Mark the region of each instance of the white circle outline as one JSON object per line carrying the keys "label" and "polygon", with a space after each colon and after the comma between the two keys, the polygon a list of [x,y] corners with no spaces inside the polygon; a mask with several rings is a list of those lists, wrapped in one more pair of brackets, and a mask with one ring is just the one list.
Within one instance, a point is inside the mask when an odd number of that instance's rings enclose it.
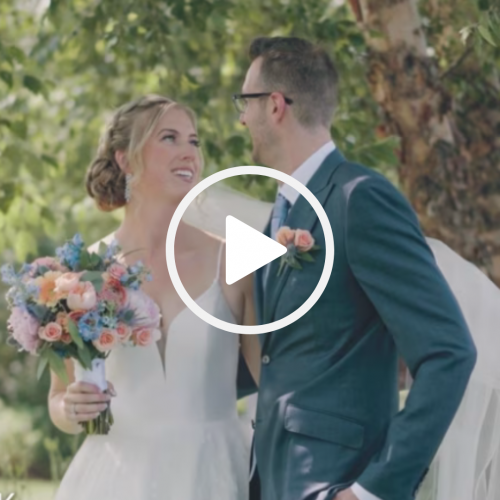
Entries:
{"label": "white circle outline", "polygon": [[[331,225],[324,209],[315,196],[306,186],[299,181],[284,173],[270,168],[254,166],[240,166],[230,168],[213,174],[199,182],[194,188],[187,193],[178,206],[174,213],[167,232],[166,245],[166,256],[167,266],[174,288],[186,306],[203,321],[219,329],[238,334],[263,334],[283,328],[296,321],[311,309],[320,297],[327,285],[332,271],[334,258],[334,243]],[[247,325],[238,325],[221,320],[206,312],[188,294],[181,281],[175,263],[174,245],[176,232],[184,212],[199,194],[207,188],[219,181],[240,175],[260,175],[274,178],[288,184],[300,193],[311,205],[319,219],[324,233],[326,248],[325,263],[319,282],[311,295],[299,308],[284,318],[267,324],[251,326]]]}

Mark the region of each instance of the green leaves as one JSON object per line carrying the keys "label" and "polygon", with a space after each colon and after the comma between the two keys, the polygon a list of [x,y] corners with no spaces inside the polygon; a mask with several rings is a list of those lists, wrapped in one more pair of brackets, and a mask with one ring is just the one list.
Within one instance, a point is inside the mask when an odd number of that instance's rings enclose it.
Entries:
{"label": "green leaves", "polygon": [[38,381],[39,380],[40,380],[43,375],[48,364],[48,356],[46,355],[40,355],[38,362],[36,376]]}
{"label": "green leaves", "polygon": [[301,253],[299,252],[296,257],[307,262],[313,263],[315,260],[312,255],[311,255],[308,253]]}
{"label": "green leaves", "polygon": [[87,345],[85,344],[84,343],[82,347],[78,347],[78,358],[84,368],[89,369],[93,368],[92,367],[92,356],[90,351]]}
{"label": "green leaves", "polygon": [[[82,250],[80,257],[80,267],[83,269],[89,269],[90,271],[103,269],[103,261],[101,256],[99,253],[89,252],[86,250]],[[87,274],[86,272],[86,277],[85,281],[91,281],[100,277],[100,273],[96,274]]]}
{"label": "green leaves", "polygon": [[493,38],[493,37],[488,27],[487,27],[483,25],[478,25],[478,30],[482,38],[488,42],[491,46],[497,47],[497,45]]}
{"label": "green leaves", "polygon": [[13,182],[8,181],[6,182],[0,182],[0,212],[7,213],[10,207],[16,196],[17,189],[17,185]]}
{"label": "green leaves", "polygon": [[69,318],[68,321],[68,330],[71,337],[79,349],[84,349],[84,343],[79,333],[78,328],[76,324],[73,320]]}
{"label": "green leaves", "polygon": [[24,75],[22,82],[24,87],[25,87],[35,94],[45,94],[46,90],[44,85],[41,80],[36,77],[32,75]]}
{"label": "green leaves", "polygon": [[13,77],[12,72],[4,70],[0,70],[0,79],[4,81],[10,89],[13,85]]}
{"label": "green leaves", "polygon": [[103,280],[101,271],[87,271],[81,276],[80,280],[82,281],[86,281],[91,282],[95,289],[98,294],[102,289],[103,284]]}
{"label": "green leaves", "polygon": [[49,348],[44,352],[43,356],[46,356],[51,369],[65,384],[69,384],[69,378],[67,373],[65,364],[63,359],[50,348]]}

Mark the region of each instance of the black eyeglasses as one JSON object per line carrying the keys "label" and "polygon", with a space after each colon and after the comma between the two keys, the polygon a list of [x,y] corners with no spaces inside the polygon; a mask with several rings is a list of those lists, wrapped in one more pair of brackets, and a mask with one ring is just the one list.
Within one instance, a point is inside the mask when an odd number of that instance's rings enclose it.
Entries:
{"label": "black eyeglasses", "polygon": [[[232,99],[236,109],[239,114],[244,113],[248,105],[248,99],[255,98],[270,96],[273,92],[266,92],[264,93],[255,93],[237,94],[233,94]],[[293,104],[293,100],[285,96],[283,96],[286,103],[289,105]]]}

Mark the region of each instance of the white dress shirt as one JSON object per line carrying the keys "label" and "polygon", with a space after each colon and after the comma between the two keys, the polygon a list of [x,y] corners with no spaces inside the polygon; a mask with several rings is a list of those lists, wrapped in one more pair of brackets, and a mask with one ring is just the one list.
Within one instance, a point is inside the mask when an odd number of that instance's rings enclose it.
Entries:
{"label": "white dress shirt", "polygon": [[[317,171],[328,155],[336,149],[336,147],[333,141],[329,141],[321,147],[314,153],[291,174],[291,176],[299,181],[306,186],[313,176]],[[353,494],[360,500],[382,500],[379,498],[369,492],[356,482],[351,487]],[[284,196],[290,203],[292,207],[300,195],[297,191],[287,184],[284,184],[279,188],[278,193]]]}
{"label": "white dress shirt", "polygon": [[[314,153],[291,174],[291,176],[299,181],[306,186],[328,155],[335,150],[336,147],[333,141],[329,141],[321,147]],[[287,184],[284,184],[279,188],[278,193],[284,196],[289,202],[292,207],[300,195],[297,191]]]}

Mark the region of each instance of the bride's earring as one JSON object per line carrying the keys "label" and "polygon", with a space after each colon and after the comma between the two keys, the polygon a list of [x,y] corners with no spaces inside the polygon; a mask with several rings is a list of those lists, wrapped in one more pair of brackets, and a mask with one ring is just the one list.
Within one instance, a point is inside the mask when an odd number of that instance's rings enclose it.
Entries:
{"label": "bride's earring", "polygon": [[126,174],[125,199],[127,203],[129,203],[131,198],[131,183],[133,176],[132,174],[128,173]]}

